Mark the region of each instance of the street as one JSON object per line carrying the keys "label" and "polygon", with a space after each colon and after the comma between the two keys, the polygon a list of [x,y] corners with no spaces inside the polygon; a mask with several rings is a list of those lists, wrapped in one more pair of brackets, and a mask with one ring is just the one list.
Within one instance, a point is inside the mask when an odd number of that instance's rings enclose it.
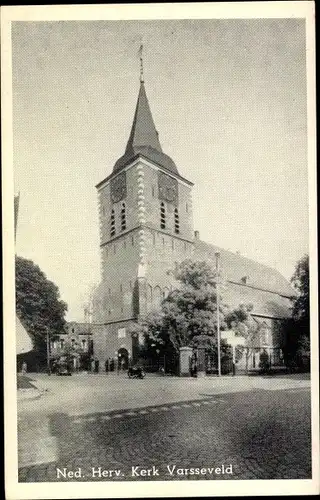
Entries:
{"label": "street", "polygon": [[213,479],[219,480],[236,479],[304,479],[311,477],[310,381],[300,377],[242,377],[191,379],[151,377],[144,380],[129,380],[123,376],[108,376],[81,375],[63,379],[35,375],[37,386],[48,390],[37,400],[20,402],[18,406],[19,450],[19,482],[53,481],[176,480]]}

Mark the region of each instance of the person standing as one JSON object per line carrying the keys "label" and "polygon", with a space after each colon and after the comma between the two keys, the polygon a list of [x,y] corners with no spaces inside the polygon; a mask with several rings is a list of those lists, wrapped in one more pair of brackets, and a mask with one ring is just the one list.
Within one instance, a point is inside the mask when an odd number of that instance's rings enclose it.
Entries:
{"label": "person standing", "polygon": [[95,373],[99,373],[99,361],[97,358],[95,361]]}
{"label": "person standing", "polygon": [[110,363],[110,371],[114,371],[114,360],[115,359],[111,358]]}
{"label": "person standing", "polygon": [[107,375],[109,371],[109,361],[110,360],[106,359],[105,364],[105,371]]}

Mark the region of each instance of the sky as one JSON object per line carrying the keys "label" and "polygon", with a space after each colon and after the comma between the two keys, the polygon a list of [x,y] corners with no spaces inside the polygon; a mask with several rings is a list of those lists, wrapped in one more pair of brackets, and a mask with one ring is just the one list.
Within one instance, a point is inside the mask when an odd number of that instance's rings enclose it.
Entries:
{"label": "sky", "polygon": [[69,303],[68,320],[83,320],[83,307],[92,286],[100,281],[98,201],[95,185],[111,173],[114,163],[124,152],[131,128],[139,87],[139,46],[143,41],[145,87],[163,151],[173,158],[181,175],[193,182],[194,225],[203,240],[274,267],[289,279],[297,261],[308,249],[308,192],[305,33],[305,24],[303,19],[201,20],[12,22],[13,104],[13,148],[15,192],[21,191],[16,249],[17,254],[33,260],[59,288],[62,299]]}

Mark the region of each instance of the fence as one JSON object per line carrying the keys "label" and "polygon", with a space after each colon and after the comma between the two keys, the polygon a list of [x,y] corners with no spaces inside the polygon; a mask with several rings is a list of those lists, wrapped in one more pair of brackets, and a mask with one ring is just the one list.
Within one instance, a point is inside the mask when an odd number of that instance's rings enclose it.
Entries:
{"label": "fence", "polygon": [[[287,368],[285,364],[283,353],[281,348],[277,347],[266,347],[262,346],[253,348],[245,347],[236,348],[236,355],[235,372],[238,374],[274,372],[275,371],[283,371]],[[232,352],[229,348],[221,354],[221,375],[233,374],[233,369],[234,369]],[[217,353],[209,350],[206,353],[206,373],[214,375],[218,374],[218,366]]]}

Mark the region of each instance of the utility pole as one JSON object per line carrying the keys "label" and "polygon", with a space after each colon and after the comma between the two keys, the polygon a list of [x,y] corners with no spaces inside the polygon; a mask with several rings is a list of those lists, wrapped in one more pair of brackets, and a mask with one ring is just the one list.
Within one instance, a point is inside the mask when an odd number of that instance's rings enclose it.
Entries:
{"label": "utility pole", "polygon": [[220,292],[219,288],[220,276],[220,252],[216,251],[218,252],[215,252],[216,260],[216,295],[217,317],[217,341],[218,369],[218,375],[220,378],[221,374],[221,360],[220,339],[220,315],[219,317],[220,309]]}
{"label": "utility pole", "polygon": [[47,371],[48,375],[51,375],[50,356],[50,344],[49,329],[50,328],[46,327],[46,335],[47,353]]}

